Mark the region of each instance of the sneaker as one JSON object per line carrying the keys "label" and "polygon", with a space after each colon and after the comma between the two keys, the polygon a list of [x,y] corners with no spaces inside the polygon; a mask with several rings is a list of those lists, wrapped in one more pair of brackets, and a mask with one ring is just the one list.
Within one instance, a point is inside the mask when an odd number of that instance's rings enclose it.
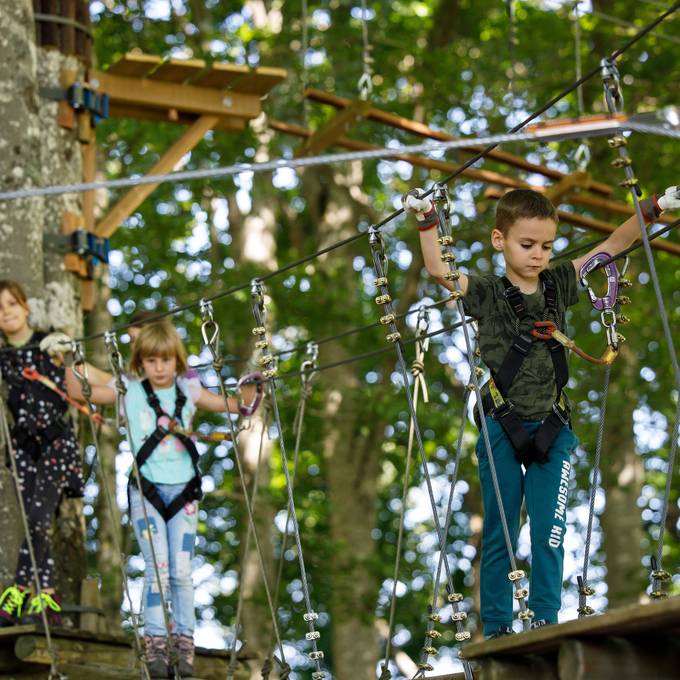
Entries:
{"label": "sneaker", "polygon": [[152,636],[146,635],[144,639],[145,654],[144,654],[146,666],[150,676],[153,679],[162,678],[165,680],[169,677],[174,677],[170,672],[168,661],[168,648],[166,636]]}
{"label": "sneaker", "polygon": [[43,591],[41,594],[31,596],[26,614],[23,618],[27,623],[36,624],[43,624],[43,611],[46,615],[49,626],[58,626],[62,624],[62,619],[61,598],[55,593],[47,593]]}
{"label": "sneaker", "polygon": [[22,614],[24,604],[26,600],[30,595],[30,591],[22,589],[14,585],[6,588],[0,597],[0,627],[14,626],[19,624],[19,619]]}
{"label": "sneaker", "polygon": [[550,622],[545,619],[537,619],[532,621],[530,625],[530,629],[532,630],[540,628],[547,626],[552,625]]}
{"label": "sneaker", "polygon": [[185,678],[193,677],[193,669],[195,652],[193,636],[187,635],[173,635],[173,644],[175,649],[178,653],[178,670],[180,677]]}
{"label": "sneaker", "polygon": [[484,638],[488,640],[494,639],[508,635],[513,635],[514,631],[511,626],[503,626],[498,629],[493,633]]}

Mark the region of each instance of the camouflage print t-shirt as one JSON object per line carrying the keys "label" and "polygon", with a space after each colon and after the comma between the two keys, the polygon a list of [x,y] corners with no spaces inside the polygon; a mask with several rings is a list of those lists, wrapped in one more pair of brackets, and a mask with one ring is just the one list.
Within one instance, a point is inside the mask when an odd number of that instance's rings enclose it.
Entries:
{"label": "camouflage print t-shirt", "polygon": [[[492,372],[498,371],[517,332],[529,333],[533,327],[533,321],[546,319],[547,315],[543,287],[540,283],[535,294],[523,295],[529,314],[520,324],[504,296],[504,286],[501,278],[495,275],[485,276],[469,276],[468,290],[463,301],[467,313],[478,321],[479,344],[482,360]],[[548,415],[556,398],[556,389],[553,365],[546,342],[537,340],[524,360],[506,396],[513,402],[520,417],[529,420],[542,420]],[[560,329],[564,329],[565,309],[578,301],[575,269],[571,261],[565,261],[545,271],[556,284],[558,319],[552,319]],[[489,391],[486,385],[482,390],[483,394]]]}

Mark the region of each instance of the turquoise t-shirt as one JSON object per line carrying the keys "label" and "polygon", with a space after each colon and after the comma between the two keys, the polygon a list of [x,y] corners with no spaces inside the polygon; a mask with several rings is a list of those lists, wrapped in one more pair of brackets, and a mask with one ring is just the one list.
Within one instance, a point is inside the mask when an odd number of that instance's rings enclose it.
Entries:
{"label": "turquoise t-shirt", "polygon": [[[179,439],[167,434],[140,469],[143,476],[151,482],[157,484],[178,484],[187,482],[195,475],[190,455]],[[127,378],[126,408],[132,445],[137,452],[156,428],[156,414],[148,403],[145,392],[140,380]],[[201,384],[197,377],[188,378],[182,377],[177,379],[178,388],[188,397],[182,412],[182,428],[190,431],[201,389]],[[175,385],[167,388],[155,390],[164,412],[172,416],[175,410]],[[160,421],[161,426],[167,426],[168,420],[163,417]]]}

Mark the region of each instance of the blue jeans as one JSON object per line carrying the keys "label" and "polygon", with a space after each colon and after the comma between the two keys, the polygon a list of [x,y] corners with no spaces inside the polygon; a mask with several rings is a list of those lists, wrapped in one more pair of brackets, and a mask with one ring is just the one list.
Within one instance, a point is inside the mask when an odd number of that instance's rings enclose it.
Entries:
{"label": "blue jeans", "polygon": [[[167,523],[154,507],[145,498],[144,501],[153,539],[153,545],[166,601],[171,604],[171,630],[176,635],[192,635],[195,627],[194,594],[192,579],[192,566],[198,514],[198,501],[187,503],[182,510],[173,516]],[[130,515],[135,534],[145,561],[145,576],[143,600],[145,635],[166,636],[167,632],[156,574],[139,492],[133,483],[130,488]],[[169,504],[184,488],[185,484],[167,485],[158,484],[157,489],[164,503]]]}
{"label": "blue jeans", "polygon": [[[568,486],[571,470],[570,457],[579,441],[567,425],[560,430],[549,451],[549,461],[543,464],[532,463],[525,472],[515,457],[514,449],[499,423],[487,415],[486,421],[513,552],[516,553],[521,507],[524,497],[530,522],[531,564],[528,607],[535,612],[535,619],[543,619],[556,624],[561,601],[564,552],[563,542],[566,529],[566,507]],[[513,616],[513,587],[507,576],[511,569],[484,440],[480,433],[476,450],[479,462],[479,470],[484,510],[480,587],[481,613],[485,635],[492,634],[502,627],[511,625]],[[532,436],[540,425],[540,421],[522,421],[525,427]]]}

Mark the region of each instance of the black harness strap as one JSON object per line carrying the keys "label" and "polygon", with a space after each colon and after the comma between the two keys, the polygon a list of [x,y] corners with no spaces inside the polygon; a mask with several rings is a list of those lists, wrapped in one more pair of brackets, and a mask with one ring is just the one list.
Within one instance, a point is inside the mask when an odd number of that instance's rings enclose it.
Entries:
{"label": "black harness strap", "polygon": [[[563,426],[569,424],[570,415],[562,396],[562,392],[568,380],[568,368],[565,349],[558,341],[551,339],[547,341],[554,370],[556,389],[556,400],[553,405],[551,413],[546,417],[533,438],[528,433],[512,402],[507,399],[507,394],[525,359],[531,350],[535,341],[531,335],[517,333],[498,370],[492,376],[493,383],[490,387],[490,394],[485,397],[483,404],[485,412],[490,415],[500,423],[515,450],[518,461],[527,466],[534,462],[546,462],[550,447]],[[503,277],[504,295],[519,322],[530,316],[520,289],[512,284],[507,277]],[[545,307],[557,322],[557,291],[554,282],[550,276],[541,271],[540,278],[543,285]]]}
{"label": "black harness strap", "polygon": [[[199,454],[193,441],[190,437],[178,432],[173,432],[159,425],[160,417],[171,417],[163,411],[159,399],[149,381],[145,379],[141,384],[146,394],[147,401],[156,415],[156,429],[143,443],[136,455],[137,466],[140,470],[143,465],[166,436],[174,436],[185,446],[191,458],[194,471],[194,477],[188,481],[181,493],[168,505],[164,503],[155,484],[140,474],[143,495],[167,522],[189,502],[202,499],[200,470],[198,465]],[[172,419],[182,425],[182,411],[187,401],[186,395],[175,382],[175,410]]]}

